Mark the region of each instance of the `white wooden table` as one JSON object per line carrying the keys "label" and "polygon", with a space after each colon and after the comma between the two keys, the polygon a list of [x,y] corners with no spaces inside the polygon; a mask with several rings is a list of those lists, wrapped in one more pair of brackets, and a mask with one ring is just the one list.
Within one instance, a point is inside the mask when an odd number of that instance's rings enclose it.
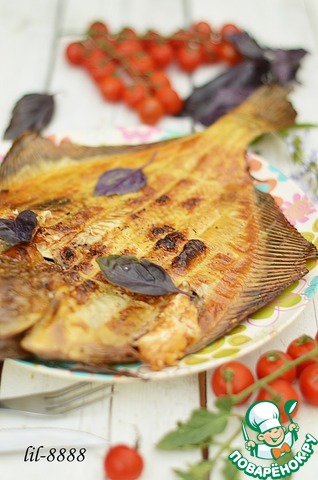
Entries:
{"label": "white wooden table", "polygon": [[[302,83],[291,96],[299,115],[298,121],[318,123],[318,0],[265,0],[259,3],[252,0],[89,0],[0,0],[0,132],[4,131],[15,101],[26,93],[47,91],[56,94],[56,113],[46,133],[82,131],[103,137],[110,128],[118,126],[138,126],[139,121],[136,115],[121,105],[114,106],[103,102],[87,75],[68,66],[64,57],[65,44],[85,31],[90,22],[97,19],[105,20],[113,30],[129,25],[140,31],[153,28],[167,34],[194,21],[205,20],[217,28],[227,22],[234,22],[252,34],[262,43],[270,46],[292,48],[302,47],[311,52],[303,63],[299,77]],[[174,480],[173,468],[185,469],[186,463],[200,460],[200,453],[196,451],[174,452],[156,451],[155,444],[165,432],[175,427],[177,421],[187,419],[191,411],[200,405],[198,375],[158,382],[117,384],[112,387],[112,396],[75,412],[56,418],[29,417],[0,410],[0,427],[37,426],[57,426],[88,431],[107,438],[110,444],[123,443],[133,444],[138,431],[141,453],[146,461],[142,480]],[[102,462],[105,449],[92,450],[83,463],[24,463],[22,455],[12,454],[0,458],[0,479],[5,480],[29,479],[64,480],[72,476],[78,480],[103,480],[104,476]],[[27,372],[7,362],[4,367],[1,386],[1,396],[52,389],[67,384],[69,380]],[[315,334],[317,330],[316,306],[313,300],[294,324],[273,340],[243,359],[253,369],[261,352],[271,348],[285,349],[291,340],[303,333]],[[189,93],[194,85],[198,85],[216,73],[216,67],[205,67],[190,77],[171,68],[173,83],[183,98]],[[304,405],[297,418],[302,430],[318,435],[318,410]],[[293,478],[315,480],[318,474],[318,452]],[[159,127],[189,132],[192,126],[190,120],[166,117],[159,123]],[[207,406],[212,407],[214,397],[207,387]],[[212,480],[221,480],[215,474]]]}

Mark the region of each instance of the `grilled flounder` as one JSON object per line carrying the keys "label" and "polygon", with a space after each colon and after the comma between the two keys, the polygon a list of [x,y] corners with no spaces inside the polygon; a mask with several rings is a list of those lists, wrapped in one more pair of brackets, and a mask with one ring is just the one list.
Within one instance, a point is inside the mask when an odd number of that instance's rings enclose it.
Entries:
{"label": "grilled flounder", "polygon": [[[111,148],[106,147],[88,148],[65,143],[57,147],[43,138],[28,134],[14,144],[2,167],[2,190],[0,196],[0,218],[13,218],[17,211],[28,209],[38,213],[39,225],[31,243],[11,246],[1,242],[0,267],[0,348],[7,354],[4,345],[7,338],[9,355],[14,356],[11,339],[17,337],[17,346],[40,357],[102,364],[141,360],[156,370],[173,364],[185,355],[195,351],[225,333],[278,294],[287,286],[307,273],[305,260],[316,255],[316,249],[289,224],[270,196],[255,189],[247,168],[245,150],[250,141],[264,132],[286,127],[294,122],[295,112],[286,98],[286,91],[278,86],[261,88],[244,103],[202,133],[147,146]],[[108,283],[96,261],[100,256],[113,255],[130,255],[156,263],[168,272],[177,287],[193,295],[189,296],[180,293],[157,296],[142,295]],[[143,168],[148,182],[140,191],[121,195],[93,196],[94,188],[101,174],[113,168],[140,168],[155,154],[155,160]]]}

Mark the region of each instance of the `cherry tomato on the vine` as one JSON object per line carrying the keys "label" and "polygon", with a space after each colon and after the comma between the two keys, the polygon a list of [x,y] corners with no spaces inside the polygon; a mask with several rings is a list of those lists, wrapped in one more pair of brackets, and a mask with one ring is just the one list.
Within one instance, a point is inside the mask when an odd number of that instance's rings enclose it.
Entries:
{"label": "cherry tomato on the vine", "polygon": [[111,102],[116,102],[122,99],[125,88],[125,84],[121,78],[116,76],[111,76],[100,79],[102,80],[99,83],[99,87],[102,95],[105,99]]}
{"label": "cherry tomato on the vine", "polygon": [[274,402],[278,407],[280,411],[280,418],[283,423],[288,421],[288,417],[284,410],[285,403],[289,400],[297,400],[298,404],[294,411],[293,411],[291,415],[293,418],[296,414],[300,404],[300,400],[299,395],[295,388],[291,384],[285,380],[278,379],[269,383],[266,388],[261,388],[257,396],[256,401],[261,401],[266,400]]}
{"label": "cherry tomato on the vine", "polygon": [[[211,381],[211,386],[213,391],[217,397],[225,395],[229,395],[239,393],[254,383],[254,377],[252,373],[248,367],[242,363],[233,361],[221,365],[220,367],[217,367],[212,376]],[[242,404],[247,401],[250,396],[250,394],[239,403]]]}
{"label": "cherry tomato on the vine", "polygon": [[148,79],[149,81],[150,87],[154,89],[155,90],[162,87],[163,86],[170,86],[170,81],[167,75],[163,72],[159,70],[157,71],[151,72]]}
{"label": "cherry tomato on the vine", "polygon": [[[274,372],[284,365],[288,361],[292,360],[291,356],[281,351],[277,350],[273,350],[265,353],[258,359],[256,367],[256,371],[258,378],[262,378]],[[291,382],[292,382],[296,379],[296,367],[293,367],[277,378]]]}
{"label": "cherry tomato on the vine", "polygon": [[242,30],[234,24],[228,23],[226,24],[225,24],[221,27],[220,32],[221,37],[225,39],[229,37],[230,35],[235,34],[242,33]]}
{"label": "cherry tomato on the vine", "polygon": [[164,69],[165,68],[172,62],[174,55],[172,47],[167,43],[158,43],[149,48],[149,52],[154,62],[156,67],[160,69]]}
{"label": "cherry tomato on the vine", "polygon": [[209,38],[212,33],[212,29],[209,23],[208,23],[204,21],[199,21],[192,25],[191,30],[191,32],[197,33],[202,38]]}
{"label": "cherry tomato on the vine", "polygon": [[177,54],[177,60],[180,67],[183,71],[188,72],[193,72],[203,61],[204,56],[203,51],[203,46],[195,44],[191,46],[183,46],[178,49]]}
{"label": "cherry tomato on the vine", "polygon": [[142,46],[141,42],[136,39],[127,39],[120,41],[116,46],[116,50],[118,54],[122,55],[124,57],[129,57],[142,51]]}
{"label": "cherry tomato on the vine", "polygon": [[181,109],[184,103],[175,90],[173,90],[171,86],[163,86],[155,91],[156,96],[162,104],[166,113],[172,115],[177,114]]}
{"label": "cherry tomato on the vine", "polygon": [[149,54],[145,52],[137,52],[129,58],[129,62],[131,67],[133,68],[135,72],[142,75],[151,73],[154,69],[155,68],[155,64],[153,60]]}
{"label": "cherry tomato on the vine", "polygon": [[[293,340],[289,345],[287,349],[287,353],[294,359],[296,359],[314,349],[317,345],[315,340],[311,337],[305,334]],[[309,359],[303,362],[297,366],[297,375],[299,376],[304,368],[318,360],[318,355],[315,359]]]}
{"label": "cherry tomato on the vine", "polygon": [[106,34],[108,32],[108,28],[107,26],[104,22],[100,21],[96,21],[92,23],[89,26],[87,31],[88,35],[93,36]]}
{"label": "cherry tomato on the vine", "polygon": [[110,480],[137,480],[140,476],[142,472],[144,464],[143,460],[137,449],[124,445],[117,445],[110,448],[107,453],[104,460],[104,466],[107,477]]}
{"label": "cherry tomato on the vine", "polygon": [[137,105],[137,111],[141,120],[146,124],[153,125],[157,123],[164,114],[164,108],[161,102],[154,96],[148,96]]}
{"label": "cherry tomato on the vine", "polygon": [[143,100],[145,99],[147,95],[147,91],[146,87],[142,84],[138,83],[135,83],[126,88],[123,95],[123,100],[129,107],[134,108]]}
{"label": "cherry tomato on the vine", "polygon": [[236,49],[234,45],[227,41],[222,41],[217,47],[217,52],[219,59],[225,63],[230,66],[232,66],[236,65],[241,62],[243,58],[240,52]]}
{"label": "cherry tomato on the vine", "polygon": [[299,384],[300,390],[305,400],[310,404],[318,406],[318,362],[313,364],[309,365],[305,368],[303,370],[300,376]]}
{"label": "cherry tomato on the vine", "polygon": [[70,64],[75,65],[81,65],[83,62],[85,55],[86,49],[84,44],[80,42],[71,42],[71,43],[67,45],[65,52],[66,58]]}

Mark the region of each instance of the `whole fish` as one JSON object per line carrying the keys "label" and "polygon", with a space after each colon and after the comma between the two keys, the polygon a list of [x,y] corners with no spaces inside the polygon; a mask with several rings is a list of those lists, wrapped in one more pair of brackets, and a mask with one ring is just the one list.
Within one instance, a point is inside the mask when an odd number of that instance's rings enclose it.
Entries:
{"label": "whole fish", "polygon": [[[287,127],[293,123],[296,115],[282,86],[261,87],[247,101],[202,132],[150,145],[115,147],[86,147],[66,142],[55,145],[45,138],[29,133],[16,140],[1,166],[0,219],[14,219],[19,212],[29,210],[37,215],[37,224],[31,241],[12,245],[0,240],[0,346],[3,356],[22,357],[21,351],[46,359],[56,359],[101,365],[142,360],[156,370],[175,364],[184,356],[201,348],[230,330],[276,296],[285,288],[307,273],[306,260],[316,256],[317,250],[286,219],[270,195],[257,190],[249,173],[246,160],[246,146],[262,133]],[[135,169],[142,171],[143,186],[136,191],[107,195],[94,195],[96,185],[106,171],[120,169],[119,176]],[[143,284],[142,289],[131,291],[123,269],[119,284],[99,268],[103,263],[118,268],[118,263],[104,262],[104,258],[118,259],[122,256],[133,258],[134,268],[122,263],[129,274]],[[157,282],[158,274],[169,290],[153,287],[147,289],[147,282]]]}

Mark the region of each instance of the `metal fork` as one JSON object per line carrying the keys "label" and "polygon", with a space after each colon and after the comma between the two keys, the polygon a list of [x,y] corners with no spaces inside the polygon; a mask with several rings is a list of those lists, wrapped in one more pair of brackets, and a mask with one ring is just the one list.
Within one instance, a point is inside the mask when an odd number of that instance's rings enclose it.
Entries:
{"label": "metal fork", "polygon": [[[70,386],[53,391],[0,399],[0,409],[11,409],[31,413],[47,415],[58,415],[76,409],[94,402],[105,397],[106,387],[110,390],[110,386],[103,384],[95,385],[92,383],[82,382]],[[110,396],[111,390],[106,396]]]}

